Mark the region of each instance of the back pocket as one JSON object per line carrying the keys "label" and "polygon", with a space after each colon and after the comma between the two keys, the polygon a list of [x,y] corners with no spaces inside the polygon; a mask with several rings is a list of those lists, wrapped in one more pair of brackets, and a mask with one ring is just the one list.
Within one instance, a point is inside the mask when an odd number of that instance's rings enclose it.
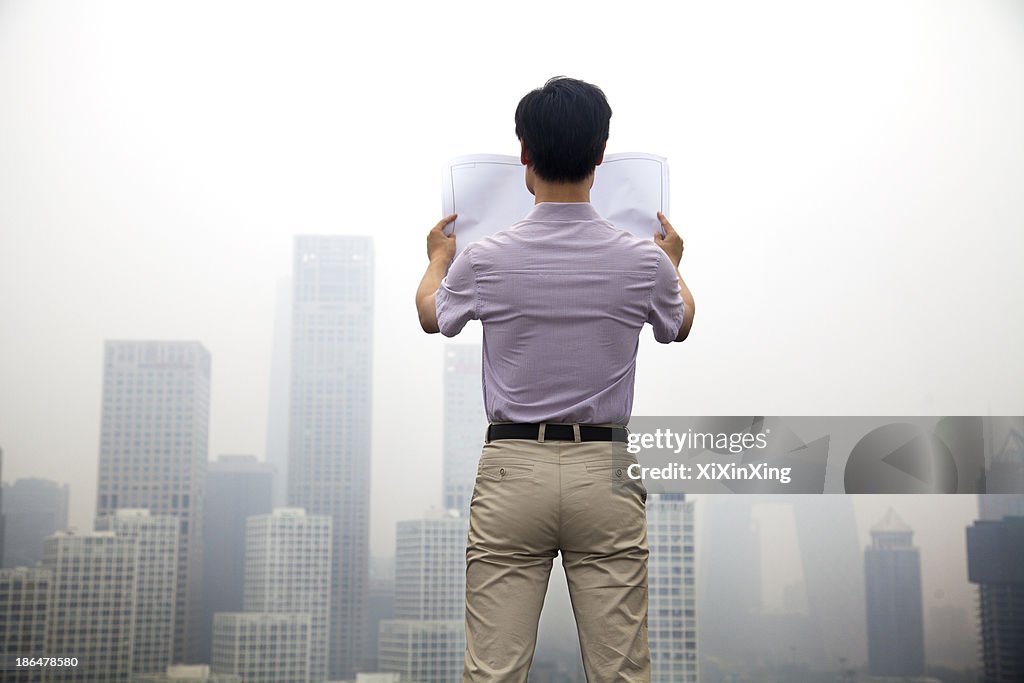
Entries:
{"label": "back pocket", "polygon": [[530,475],[533,471],[533,465],[525,463],[488,463],[479,467],[479,475],[495,481],[511,480],[525,477]]}

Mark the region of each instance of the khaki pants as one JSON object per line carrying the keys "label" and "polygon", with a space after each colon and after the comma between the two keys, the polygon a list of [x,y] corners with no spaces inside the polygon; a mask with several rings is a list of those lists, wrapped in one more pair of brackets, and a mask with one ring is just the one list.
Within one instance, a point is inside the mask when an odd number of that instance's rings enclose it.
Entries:
{"label": "khaki pants", "polygon": [[612,681],[646,682],[651,679],[647,626],[647,543],[645,509],[646,492],[641,481],[628,478],[627,467],[636,461],[623,443],[517,440],[490,441],[483,448],[471,505],[466,582],[466,652],[463,682],[525,683],[536,646],[537,629],[553,558],[560,550],[578,632],[588,683]]}

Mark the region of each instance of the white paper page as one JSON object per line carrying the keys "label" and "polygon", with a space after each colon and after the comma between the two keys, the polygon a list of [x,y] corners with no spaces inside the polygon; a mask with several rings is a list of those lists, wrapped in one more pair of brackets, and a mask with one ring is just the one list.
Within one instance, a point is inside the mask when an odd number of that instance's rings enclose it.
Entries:
{"label": "white paper page", "polygon": [[[474,241],[509,227],[526,216],[534,205],[534,198],[525,187],[524,168],[516,156],[483,154],[459,157],[451,161],[444,175],[442,209],[444,215],[458,212],[459,216],[446,232],[456,231],[458,252]],[[607,154],[602,164],[597,167],[591,197],[595,209],[615,226],[644,239],[651,239],[661,228],[656,216],[657,211],[669,212],[669,188],[667,160],[663,157],[639,153]]]}

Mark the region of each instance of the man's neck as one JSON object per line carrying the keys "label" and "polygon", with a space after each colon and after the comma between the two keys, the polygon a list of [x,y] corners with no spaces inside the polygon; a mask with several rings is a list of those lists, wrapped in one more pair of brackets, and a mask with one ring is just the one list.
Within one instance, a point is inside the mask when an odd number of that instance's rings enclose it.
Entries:
{"label": "man's neck", "polygon": [[568,203],[581,202],[590,202],[590,190],[593,181],[592,177],[577,183],[561,183],[549,182],[535,177],[534,188],[535,204],[546,202]]}

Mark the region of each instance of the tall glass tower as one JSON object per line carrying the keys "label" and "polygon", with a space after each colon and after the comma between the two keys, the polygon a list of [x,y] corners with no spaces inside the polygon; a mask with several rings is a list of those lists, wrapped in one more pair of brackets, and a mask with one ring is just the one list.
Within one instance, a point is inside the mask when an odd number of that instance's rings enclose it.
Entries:
{"label": "tall glass tower", "polygon": [[698,676],[696,608],[694,509],[693,502],[687,501],[683,493],[649,495],[647,502],[649,565],[649,585],[648,626],[652,672],[651,683],[696,683]]}
{"label": "tall glass tower", "polygon": [[309,633],[310,647],[309,683],[321,683],[326,680],[329,627],[329,612],[331,519],[326,516],[306,515],[303,510],[295,508],[277,508],[270,514],[256,515],[249,518],[246,526],[245,608],[246,612],[307,613],[310,617]]}
{"label": "tall glass tower", "polygon": [[135,579],[131,661],[132,674],[162,673],[171,664],[172,654],[178,543],[178,519],[172,516],[153,516],[148,510],[123,508],[99,520],[103,527],[100,531],[113,531],[117,538],[133,544],[135,548]]}
{"label": "tall glass tower", "polygon": [[294,253],[287,501],[290,506],[304,508],[308,514],[332,517],[330,677],[352,679],[361,654],[368,582],[372,342],[373,310],[373,246],[370,238],[358,236],[296,236]]}
{"label": "tall glass tower", "polygon": [[402,679],[424,683],[447,683],[460,678],[464,664],[466,643],[464,629],[465,602],[466,544],[470,520],[454,510],[429,512],[423,519],[401,522],[397,526],[396,548],[395,619],[380,621],[379,646],[379,666],[381,671],[401,673]]}
{"label": "tall glass tower", "polygon": [[481,381],[482,347],[478,344],[447,344],[444,349],[444,450],[443,469],[444,473],[443,508],[450,510],[457,510],[460,515],[468,517],[478,464],[488,424],[484,409]]}
{"label": "tall glass tower", "polygon": [[202,591],[202,527],[207,461],[210,400],[210,354],[200,343],[192,341],[107,341],[105,345],[96,528],[104,528],[104,519],[122,508],[143,508],[156,515],[177,517],[179,540],[173,648],[173,661],[186,662],[197,652]]}
{"label": "tall glass tower", "polygon": [[923,616],[920,560],[919,551],[912,543],[913,531],[891,508],[882,520],[871,528],[871,544],[864,553],[867,616],[868,649],[870,674],[877,676],[918,676],[924,674]]}

